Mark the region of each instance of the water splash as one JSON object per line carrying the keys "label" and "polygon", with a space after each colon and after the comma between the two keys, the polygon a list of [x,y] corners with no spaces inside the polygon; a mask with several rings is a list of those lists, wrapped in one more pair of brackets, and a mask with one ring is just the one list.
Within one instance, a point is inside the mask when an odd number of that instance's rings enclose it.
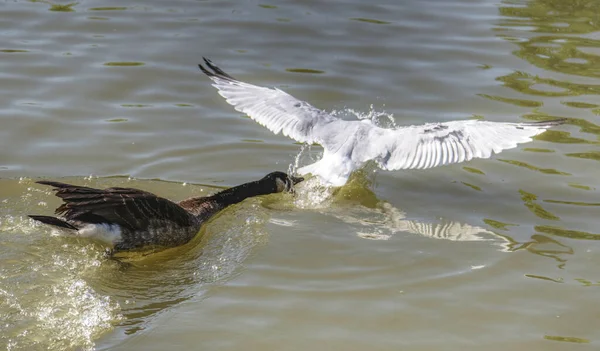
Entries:
{"label": "water splash", "polygon": [[373,104],[371,104],[368,111],[365,112],[356,110],[351,108],[344,108],[340,110],[334,110],[330,112],[333,115],[342,118],[346,117],[355,118],[359,120],[370,120],[373,124],[378,126],[382,128],[393,129],[398,127],[395,121],[394,115],[384,110],[379,110],[375,108]]}
{"label": "water splash", "polygon": [[288,166],[288,174],[296,174],[297,171],[301,164],[308,164],[317,161],[317,158],[311,155],[311,144],[302,144],[301,148],[297,155],[294,158],[294,162]]}
{"label": "water splash", "polygon": [[[8,350],[53,349],[76,349],[90,350],[94,349],[94,340],[101,334],[111,329],[113,324],[121,318],[118,305],[113,299],[98,292],[87,283],[85,277],[96,272],[101,262],[102,254],[94,244],[83,246],[73,243],[64,243],[57,248],[55,241],[47,237],[48,233],[33,225],[30,220],[15,216],[7,215],[0,219],[0,230],[3,234],[3,244],[0,248],[0,319],[2,321],[2,332],[0,336],[0,345],[4,344]],[[28,235],[24,241],[23,234]]]}
{"label": "water splash", "polygon": [[[300,208],[321,208],[328,207],[331,203],[331,198],[335,190],[325,185],[315,177],[307,179],[296,187],[297,196],[295,200],[295,205]],[[344,108],[340,110],[332,110],[329,114],[342,118],[347,117],[360,120],[369,120],[374,124],[383,128],[397,128],[393,114],[375,109],[371,103],[370,108],[367,112],[362,112],[349,108]],[[300,151],[296,155],[293,162],[288,167],[288,174],[296,174],[301,165],[305,165],[313,163],[319,160],[322,156],[322,151],[314,151],[311,144],[302,144]],[[360,178],[362,183],[366,178],[369,185],[372,184],[372,179],[368,179],[364,175],[374,176],[377,170],[373,162],[369,162],[363,167],[362,174],[355,178]],[[348,183],[350,183],[353,177],[352,176]]]}
{"label": "water splash", "polygon": [[334,193],[334,189],[330,187],[323,185],[317,177],[306,178],[308,179],[296,186],[296,195],[294,199],[294,203],[296,207],[304,209],[311,209],[326,208],[330,206],[333,200],[332,196]]}

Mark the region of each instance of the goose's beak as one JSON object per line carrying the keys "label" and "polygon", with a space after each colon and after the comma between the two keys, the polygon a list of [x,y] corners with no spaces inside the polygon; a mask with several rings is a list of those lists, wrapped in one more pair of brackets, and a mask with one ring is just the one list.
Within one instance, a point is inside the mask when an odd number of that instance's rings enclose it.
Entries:
{"label": "goose's beak", "polygon": [[290,178],[292,181],[293,185],[295,185],[305,180],[304,179],[303,177],[298,177],[290,176]]}

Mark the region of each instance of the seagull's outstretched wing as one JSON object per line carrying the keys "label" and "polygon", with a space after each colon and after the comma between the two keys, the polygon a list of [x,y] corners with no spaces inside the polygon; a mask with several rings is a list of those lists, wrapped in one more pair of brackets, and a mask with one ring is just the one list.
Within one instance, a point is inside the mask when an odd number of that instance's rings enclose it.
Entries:
{"label": "seagull's outstretched wing", "polygon": [[506,123],[472,120],[455,121],[443,123],[434,123],[416,126],[402,127],[398,129],[384,129],[374,126],[368,131],[369,145],[361,156],[365,160],[374,159],[382,169],[388,170],[409,169],[425,169],[448,164],[464,162],[476,158],[488,158],[494,153],[498,153],[503,150],[513,148],[518,144],[530,141],[532,137],[541,133],[551,127],[564,123],[565,119],[526,123]]}
{"label": "seagull's outstretched wing", "polygon": [[312,106],[306,102],[297,99],[281,90],[257,86],[239,81],[226,73],[209,60],[204,58],[205,63],[208,69],[201,65],[198,67],[214,82],[213,86],[217,88],[220,95],[237,110],[247,115],[276,134],[280,132],[296,141],[308,143],[322,143],[323,141],[318,132],[321,127],[339,119],[323,111]]}

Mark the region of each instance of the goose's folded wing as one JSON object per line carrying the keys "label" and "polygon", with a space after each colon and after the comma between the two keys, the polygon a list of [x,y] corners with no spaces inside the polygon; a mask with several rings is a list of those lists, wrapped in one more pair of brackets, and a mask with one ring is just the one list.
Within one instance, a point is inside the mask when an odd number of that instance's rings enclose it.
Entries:
{"label": "goose's folded wing", "polygon": [[364,160],[373,159],[378,162],[380,167],[387,170],[410,169],[424,169],[454,163],[458,163],[470,160],[474,158],[488,158],[494,153],[498,153],[506,149],[514,148],[520,143],[531,141],[533,136],[540,134],[550,127],[565,123],[565,119],[542,122],[522,123],[505,123],[471,120],[436,123],[405,127],[393,130],[374,127],[370,130],[368,138],[370,142],[363,156]]}
{"label": "goose's folded wing", "polygon": [[46,181],[41,181],[37,183],[53,186],[57,196],[65,202],[55,210],[56,214],[62,215],[68,220],[77,220],[89,223],[102,223],[117,224],[132,229],[145,229],[151,222],[158,221],[171,222],[178,226],[188,226],[193,224],[193,217],[184,209],[175,203],[148,192],[136,189],[115,187],[106,189],[97,189],[80,186],[76,186],[58,182]]}
{"label": "goose's folded wing", "polygon": [[299,142],[312,143],[322,143],[318,132],[319,128],[338,119],[321,110],[314,107],[306,102],[297,99],[281,90],[257,86],[239,81],[226,73],[209,60],[204,58],[207,68],[199,64],[200,69],[215,83],[211,84],[217,88],[220,95],[238,111],[246,114],[258,123],[264,126],[276,134],[281,133]]}

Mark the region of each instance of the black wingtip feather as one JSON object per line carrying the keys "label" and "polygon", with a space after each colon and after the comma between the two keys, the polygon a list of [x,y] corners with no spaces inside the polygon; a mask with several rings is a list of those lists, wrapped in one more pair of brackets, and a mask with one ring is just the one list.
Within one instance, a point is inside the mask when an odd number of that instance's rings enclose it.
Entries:
{"label": "black wingtip feather", "polygon": [[52,186],[54,191],[56,191],[56,196],[63,198],[69,194],[74,193],[85,193],[85,194],[102,192],[100,190],[84,186],[74,185],[60,182],[52,181],[42,180],[40,181],[36,181],[37,184]]}
{"label": "black wingtip feather", "polygon": [[547,121],[544,122],[546,123],[554,125],[560,125],[566,123],[568,120],[568,118],[560,118],[556,119]]}
{"label": "black wingtip feather", "polygon": [[217,66],[209,59],[203,56],[203,60],[206,65],[212,72],[206,69],[202,64],[198,64],[200,70],[208,76],[211,77],[215,77],[227,80],[231,80],[236,81],[238,80],[228,74]]}
{"label": "black wingtip feather", "polygon": [[79,187],[77,186],[65,183],[57,182],[53,181],[42,180],[34,182],[38,184],[51,186],[57,188],[68,188]]}
{"label": "black wingtip feather", "polygon": [[210,66],[212,63],[213,62],[209,59],[203,56],[203,58],[202,56],[203,60],[205,63],[206,64]]}
{"label": "black wingtip feather", "polygon": [[548,120],[542,121],[530,122],[527,124],[534,126],[545,126],[549,127],[561,125],[567,122],[569,118],[557,118],[559,119]]}
{"label": "black wingtip feather", "polygon": [[29,215],[30,218],[43,223],[46,224],[62,228],[74,230],[78,230],[78,228],[74,226],[69,223],[58,218],[49,216],[33,215]]}
{"label": "black wingtip feather", "polygon": [[205,68],[203,68],[205,67],[201,65],[203,64],[198,64],[198,66],[203,73],[210,77],[214,76],[214,73],[213,73],[209,71]]}

